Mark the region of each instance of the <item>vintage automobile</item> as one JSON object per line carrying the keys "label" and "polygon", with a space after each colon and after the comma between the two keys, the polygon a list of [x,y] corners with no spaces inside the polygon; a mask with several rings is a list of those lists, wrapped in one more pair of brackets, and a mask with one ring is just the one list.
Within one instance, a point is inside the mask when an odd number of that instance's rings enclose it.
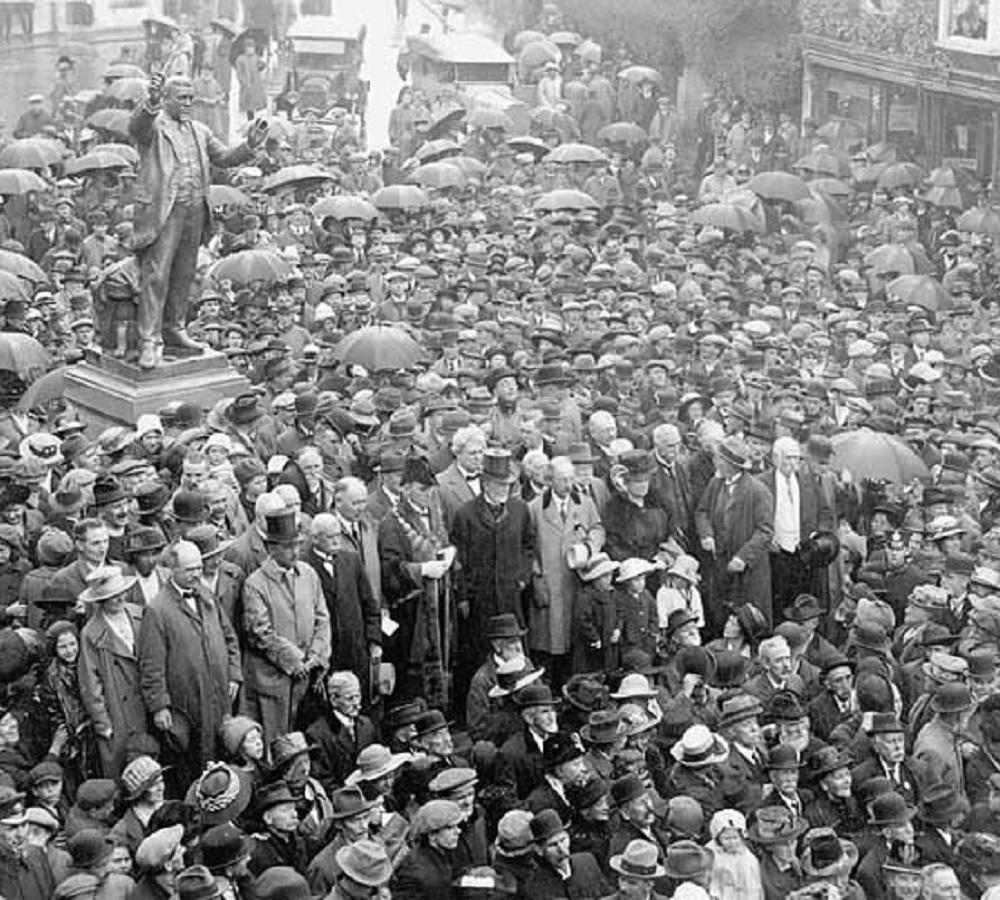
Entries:
{"label": "vintage automobile", "polygon": [[367,28],[360,15],[351,13],[351,4],[342,5],[335,16],[302,16],[289,27],[287,34],[292,54],[291,87],[298,95],[297,112],[314,112],[323,118],[333,107],[340,107],[355,115],[363,118],[367,89],[360,77]]}

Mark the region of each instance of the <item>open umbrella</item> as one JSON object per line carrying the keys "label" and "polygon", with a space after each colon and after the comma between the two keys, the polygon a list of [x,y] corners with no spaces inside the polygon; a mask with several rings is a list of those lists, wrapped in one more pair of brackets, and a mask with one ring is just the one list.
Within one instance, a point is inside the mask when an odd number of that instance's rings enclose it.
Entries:
{"label": "open umbrella", "polygon": [[879,141],[865,149],[864,154],[867,159],[872,163],[893,163],[898,159],[899,149],[896,144],[886,141]]}
{"label": "open umbrella", "polygon": [[24,168],[5,168],[0,170],[0,195],[15,196],[21,195],[31,191],[38,191],[45,190],[47,186],[46,182],[34,172]]}
{"label": "open umbrella", "polygon": [[574,189],[556,189],[543,194],[535,201],[534,206],[536,210],[546,212],[569,211],[578,211],[586,209],[599,209],[600,205],[595,199],[585,192]]}
{"label": "open umbrella", "polygon": [[12,142],[0,152],[0,167],[4,167],[28,169],[39,169],[60,163],[63,157],[61,148],[53,142],[37,138],[26,138]]}
{"label": "open umbrella", "polygon": [[138,166],[140,159],[137,149],[129,144],[111,142],[95,145],[90,149],[89,153],[109,152],[118,156],[134,167]]}
{"label": "open umbrella", "polygon": [[796,215],[804,225],[832,225],[834,218],[834,213],[830,206],[820,197],[811,197],[804,200],[796,201],[795,206]]}
{"label": "open umbrella", "polygon": [[354,219],[365,221],[371,221],[378,217],[378,210],[368,201],[363,198],[351,195],[339,195],[332,197],[322,198],[313,205],[311,212],[315,219],[321,222],[326,218],[333,218],[339,221]]}
{"label": "open umbrella", "polygon": [[924,176],[923,170],[914,163],[896,162],[889,164],[879,176],[876,182],[877,187],[888,190],[904,188],[910,188],[920,183]]}
{"label": "open umbrella", "polygon": [[103,76],[104,80],[108,82],[124,78],[146,78],[146,72],[140,67],[134,64],[128,63],[113,63],[108,66],[105,71]]}
{"label": "open umbrella", "polygon": [[128,167],[131,163],[116,154],[106,151],[99,151],[86,154],[78,158],[67,161],[65,171],[67,175],[81,175],[97,171],[105,171]]}
{"label": "open umbrella", "polygon": [[399,327],[388,325],[375,325],[362,328],[347,335],[334,347],[333,356],[345,365],[354,364],[362,366],[372,372],[408,368],[423,358],[424,352],[420,344],[406,331]]}
{"label": "open umbrella", "polygon": [[0,302],[5,302],[10,299],[27,301],[29,297],[27,286],[19,277],[7,271],[0,270]]}
{"label": "open umbrella", "polygon": [[26,382],[30,382],[44,373],[50,367],[50,358],[44,347],[35,339],[25,334],[9,332],[0,334],[0,370],[12,372]]}
{"label": "open umbrella", "polygon": [[152,13],[141,20],[144,27],[153,27],[171,30],[180,31],[180,25],[176,20],[169,16],[156,13]]}
{"label": "open umbrella", "polygon": [[933,186],[922,191],[918,195],[921,199],[933,206],[943,209],[947,208],[958,210],[966,209],[967,201],[959,187]]}
{"label": "open umbrella", "polygon": [[135,78],[122,78],[115,81],[105,89],[105,96],[119,102],[139,103],[145,99],[148,89],[148,83],[145,79]]}
{"label": "open umbrella", "polygon": [[758,174],[751,178],[747,186],[758,196],[765,200],[778,200],[791,203],[800,200],[807,199],[811,196],[810,191],[805,182],[798,176],[790,173],[778,171],[766,171]]}
{"label": "open umbrella", "polygon": [[27,410],[37,406],[47,406],[50,402],[63,398],[65,394],[65,366],[61,366],[53,370],[45,373],[32,382],[18,401],[17,407],[22,410]]}
{"label": "open umbrella", "polygon": [[416,168],[410,175],[411,180],[422,187],[439,189],[456,188],[461,188],[465,186],[468,180],[464,173],[456,166],[449,165],[447,161],[441,161],[424,164]]}
{"label": "open umbrella", "polygon": [[545,39],[533,41],[524,46],[517,54],[518,64],[527,69],[532,69],[542,66],[548,62],[560,62],[562,54],[560,48],[555,44]]}
{"label": "open umbrella", "polygon": [[823,175],[836,178],[850,177],[850,167],[847,159],[828,150],[818,149],[795,162],[792,169],[798,169],[818,175]]}
{"label": "open umbrella", "polygon": [[649,139],[645,130],[635,123],[629,122],[615,122],[601,128],[597,134],[598,140],[608,144],[622,143],[631,146],[643,144]]}
{"label": "open umbrella", "polygon": [[515,54],[529,44],[538,41],[545,40],[546,36],[543,32],[535,30],[524,30],[519,32],[513,37],[511,45]]}
{"label": "open umbrella", "polygon": [[305,164],[298,164],[284,167],[265,179],[262,185],[263,192],[269,192],[292,186],[334,180],[335,176],[328,172],[313,165]]}
{"label": "open umbrella", "polygon": [[129,125],[131,114],[128,110],[114,109],[103,109],[97,111],[87,118],[87,123],[94,129],[105,131],[111,134],[125,137],[129,137]]}
{"label": "open umbrella", "polygon": [[868,253],[864,258],[865,264],[873,268],[876,274],[886,275],[892,273],[899,275],[910,275],[917,274],[917,265],[913,254],[907,246],[900,244],[884,244]]}
{"label": "open umbrella", "polygon": [[209,276],[217,280],[227,279],[236,284],[245,284],[256,281],[272,283],[284,280],[291,274],[291,265],[281,256],[272,250],[260,248],[256,248],[237,252],[220,259],[209,268]]}
{"label": "open umbrella", "polygon": [[47,281],[48,277],[44,270],[30,258],[22,254],[10,250],[0,249],[0,271],[30,282],[39,283]]}
{"label": "open umbrella", "polygon": [[514,124],[509,115],[502,110],[483,106],[478,106],[467,114],[466,122],[469,127],[482,129],[493,128],[498,128],[509,132],[514,130]]}
{"label": "open umbrella", "polygon": [[956,228],[963,231],[994,236],[1000,236],[1000,216],[992,209],[985,207],[976,207],[965,212],[956,220]]}
{"label": "open umbrella", "polygon": [[465,107],[457,106],[437,116],[429,123],[426,134],[429,141],[440,138],[458,127],[467,114]]}
{"label": "open umbrella", "polygon": [[821,193],[828,196],[840,198],[846,198],[852,196],[856,190],[848,183],[838,178],[826,177],[811,179],[808,183],[809,191]]}
{"label": "open umbrella", "polygon": [[381,189],[374,194],[371,199],[372,204],[379,210],[411,210],[420,209],[427,206],[430,201],[426,192],[416,185],[404,184],[395,184]]}
{"label": "open umbrella", "polygon": [[530,153],[535,157],[536,161],[547,155],[551,148],[543,141],[539,138],[523,135],[507,139],[506,144],[518,153]]}
{"label": "open umbrella", "polygon": [[602,59],[602,50],[601,45],[592,40],[586,39],[575,48],[573,53],[583,61],[589,63],[600,64]]}
{"label": "open umbrella", "polygon": [[638,65],[632,65],[618,72],[618,78],[622,79],[635,84],[646,82],[660,83],[663,80],[661,74],[655,69],[648,66]]}
{"label": "open umbrella", "polygon": [[250,204],[250,198],[240,190],[234,187],[227,185],[214,184],[209,186],[209,204],[212,208],[216,208],[225,206],[236,207],[243,207]]}
{"label": "open umbrella", "polygon": [[572,142],[559,145],[553,149],[543,158],[543,162],[563,164],[604,164],[608,162],[608,157],[603,151],[589,144]]}
{"label": "open umbrella", "polygon": [[846,469],[858,479],[873,479],[905,484],[915,479],[929,477],[929,471],[926,465],[913,449],[898,436],[862,428],[857,430],[832,435],[833,453],[831,465],[834,470]]}
{"label": "open umbrella", "polygon": [[563,134],[573,134],[576,128],[576,123],[567,113],[547,107],[538,107],[530,111],[529,118],[532,127],[536,130],[548,131],[555,130]]}
{"label": "open umbrella", "polygon": [[237,38],[233,39],[229,54],[230,62],[234,67],[236,64],[236,60],[241,54],[244,46],[247,40],[253,41],[257,49],[258,55],[262,56],[269,43],[269,35],[266,29],[255,27],[245,29]]}
{"label": "open umbrella", "polygon": [[460,156],[449,157],[442,161],[447,165],[459,168],[467,178],[474,179],[483,179],[487,171],[487,166],[482,162],[476,158],[462,155]]}
{"label": "open umbrella", "polygon": [[557,31],[548,35],[548,40],[561,47],[566,46],[574,48],[578,46],[582,41],[582,37],[578,33],[569,31]]}
{"label": "open umbrella", "polygon": [[462,147],[454,141],[445,139],[430,140],[418,148],[413,157],[421,163],[435,162],[450,156],[461,155]]}
{"label": "open umbrella", "polygon": [[917,305],[934,312],[950,309],[952,305],[952,299],[950,294],[937,279],[925,274],[900,275],[887,284],[886,291],[888,296],[897,298],[906,304]]}
{"label": "open umbrella", "polygon": [[691,221],[696,224],[715,227],[741,233],[748,232],[760,233],[764,231],[764,222],[748,208],[740,205],[728,203],[713,203],[697,208],[691,216]]}

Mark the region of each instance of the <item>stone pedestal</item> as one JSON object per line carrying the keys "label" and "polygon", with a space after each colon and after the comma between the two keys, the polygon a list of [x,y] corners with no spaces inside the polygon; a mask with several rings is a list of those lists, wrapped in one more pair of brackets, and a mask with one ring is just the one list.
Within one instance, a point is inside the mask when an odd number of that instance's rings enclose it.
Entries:
{"label": "stone pedestal", "polygon": [[221,399],[232,397],[249,389],[249,380],[232,369],[224,354],[209,351],[197,356],[166,360],[155,369],[145,370],[109,356],[100,354],[88,355],[86,361],[67,367],[65,374],[65,398],[80,410],[82,419],[100,429],[116,425],[133,426],[140,415],[157,411],[171,401],[193,402],[209,410]]}

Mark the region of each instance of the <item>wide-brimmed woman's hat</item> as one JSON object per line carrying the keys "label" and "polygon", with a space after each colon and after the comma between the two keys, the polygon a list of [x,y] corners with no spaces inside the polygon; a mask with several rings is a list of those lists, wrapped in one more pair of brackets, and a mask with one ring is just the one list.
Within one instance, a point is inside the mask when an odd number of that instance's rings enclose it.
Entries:
{"label": "wide-brimmed woman's hat", "polygon": [[584,582],[592,582],[604,575],[619,571],[620,565],[618,562],[610,559],[608,555],[604,553],[598,553],[593,555],[585,565],[577,571],[580,577]]}
{"label": "wide-brimmed woman's hat", "polygon": [[657,570],[657,566],[653,563],[643,559],[633,557],[627,559],[620,564],[616,580],[617,583],[623,583],[638,577],[643,577]]}
{"label": "wide-brimmed woman's hat", "polygon": [[392,753],[389,748],[381,744],[371,744],[359,752],[356,762],[357,768],[346,777],[345,785],[354,785],[364,782],[376,781],[396,771],[406,763],[412,761],[413,757],[411,753]]}
{"label": "wide-brimmed woman's hat", "polygon": [[681,554],[675,558],[673,562],[667,570],[666,574],[680,577],[692,584],[698,584],[701,579],[699,572],[699,561],[693,557],[686,554]]}
{"label": "wide-brimmed woman's hat", "polygon": [[91,572],[86,580],[88,586],[79,596],[80,603],[98,603],[121,595],[130,590],[137,580],[137,575],[124,575],[119,566],[100,566]]}

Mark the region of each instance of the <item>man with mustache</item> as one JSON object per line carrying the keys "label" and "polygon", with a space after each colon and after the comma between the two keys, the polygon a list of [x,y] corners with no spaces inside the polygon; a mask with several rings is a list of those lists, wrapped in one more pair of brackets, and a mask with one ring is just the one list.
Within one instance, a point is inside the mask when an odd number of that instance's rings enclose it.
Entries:
{"label": "man with mustache", "polygon": [[189,78],[169,77],[157,72],[151,77],[147,98],[133,113],[128,130],[140,152],[140,163],[136,188],[134,244],[141,265],[138,323],[140,346],[139,366],[148,369],[157,366],[164,348],[201,351],[202,346],[188,335],[184,327],[189,289],[194,275],[198,250],[209,216],[208,193],[211,166],[230,167],[249,162],[267,134],[266,123],[259,121],[250,128],[247,142],[231,149],[226,148],[203,123],[192,121],[193,85]]}

